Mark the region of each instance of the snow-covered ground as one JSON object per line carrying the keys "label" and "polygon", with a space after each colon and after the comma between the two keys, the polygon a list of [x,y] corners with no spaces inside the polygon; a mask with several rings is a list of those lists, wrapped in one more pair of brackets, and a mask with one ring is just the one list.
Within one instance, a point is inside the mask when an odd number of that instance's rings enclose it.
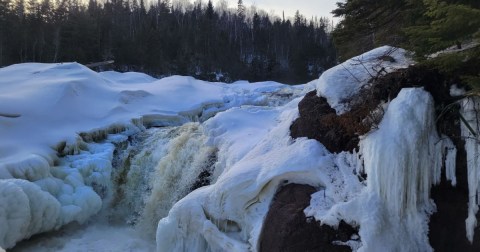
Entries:
{"label": "snow-covered ground", "polygon": [[[272,82],[255,83],[239,82],[231,84],[205,82],[178,76],[158,80],[139,73],[94,72],[76,63],[14,65],[0,70],[0,247],[12,248],[18,242],[35,234],[64,228],[21,243],[13,250],[22,251],[188,251],[256,251],[264,218],[276,190],[285,183],[301,183],[318,187],[305,214],[335,227],[341,219],[352,225],[359,225],[360,240],[346,242],[357,251],[431,251],[428,241],[428,217],[436,209],[429,197],[430,186],[439,182],[444,157],[448,179],[455,183],[454,163],[456,151],[451,141],[435,131],[433,98],[421,88],[404,89],[393,101],[385,101],[385,115],[378,127],[361,138],[359,153],[330,153],[320,142],[303,138],[291,139],[289,127],[298,116],[298,104],[306,92],[316,89],[339,114],[349,110],[345,101],[367,85],[370,78],[407,66],[411,63],[404,50],[381,47],[325,72],[320,79],[302,86],[292,87]],[[471,195],[476,195],[479,178],[472,177]],[[209,185],[196,189],[201,173]],[[476,222],[471,214],[467,223],[472,230]],[[472,143],[470,156],[476,154],[477,142]],[[358,172],[367,173],[367,180],[358,179]],[[471,213],[478,211],[476,203],[470,202]],[[163,126],[148,129],[144,126]]]}

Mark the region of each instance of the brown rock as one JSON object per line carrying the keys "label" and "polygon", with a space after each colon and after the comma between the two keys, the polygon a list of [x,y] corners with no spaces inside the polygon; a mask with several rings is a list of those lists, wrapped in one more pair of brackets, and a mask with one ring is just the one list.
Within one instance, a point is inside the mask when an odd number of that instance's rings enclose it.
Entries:
{"label": "brown rock", "polygon": [[308,185],[290,184],[283,187],[277,192],[264,222],[259,244],[259,248],[261,252],[286,252],[290,251],[295,252],[303,251],[332,252],[344,252],[351,251],[349,246],[333,245],[332,242],[337,240],[346,241],[356,232],[355,229],[343,222],[339,226],[338,230],[326,225],[321,225],[313,219],[307,219],[303,211],[310,203],[311,194],[317,191],[315,188]]}

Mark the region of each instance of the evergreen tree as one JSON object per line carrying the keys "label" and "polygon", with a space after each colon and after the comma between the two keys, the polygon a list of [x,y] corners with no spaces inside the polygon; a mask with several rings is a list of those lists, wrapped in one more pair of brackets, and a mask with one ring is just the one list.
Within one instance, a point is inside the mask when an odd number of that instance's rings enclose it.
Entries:
{"label": "evergreen tree", "polygon": [[418,19],[415,16],[417,9],[417,4],[422,1],[412,0],[385,0],[381,1],[371,0],[347,0],[345,3],[341,2],[337,3],[337,8],[333,12],[334,16],[343,18],[339,23],[333,33],[335,43],[339,51],[341,60],[345,60],[359,54],[385,44],[396,46],[400,45],[405,42],[405,36],[402,31],[403,27],[410,25],[410,22],[414,22]]}
{"label": "evergreen tree", "polygon": [[237,15],[239,18],[239,19],[243,21],[245,18],[245,13],[246,9],[244,5],[243,6],[243,2],[242,0],[238,0],[237,9]]}
{"label": "evergreen tree", "polygon": [[434,52],[455,45],[461,50],[462,43],[471,41],[473,39],[478,39],[480,35],[480,9],[461,4],[449,4],[435,0],[425,0],[426,9],[425,16],[428,20],[428,23],[418,26],[413,26],[406,29],[410,39],[411,44],[419,56]]}
{"label": "evergreen tree", "polygon": [[[476,89],[480,89],[480,55],[480,7],[477,2],[470,5],[468,0],[456,1],[451,3],[435,0],[424,0],[425,8],[424,16],[426,20],[424,24],[410,27],[405,30],[410,38],[409,48],[415,51],[418,59],[423,60],[430,54],[454,46],[460,52],[440,54],[432,59],[422,62],[425,64],[431,65],[446,74],[453,77],[460,77],[464,83]],[[469,44],[472,48],[463,49],[464,44]]]}

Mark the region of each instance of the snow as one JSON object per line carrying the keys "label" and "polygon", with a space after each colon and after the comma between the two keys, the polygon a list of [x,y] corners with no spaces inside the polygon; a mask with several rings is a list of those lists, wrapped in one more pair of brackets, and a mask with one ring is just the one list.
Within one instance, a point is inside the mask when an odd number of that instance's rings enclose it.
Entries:
{"label": "snow", "polygon": [[[73,144],[77,133],[105,127],[115,124],[127,125],[131,124],[130,120],[142,116],[176,118],[180,121],[186,121],[187,117],[200,113],[205,106],[219,106],[218,111],[243,104],[258,104],[264,102],[265,97],[253,92],[269,92],[286,87],[280,84],[271,82],[254,84],[242,83],[230,86],[219,83],[210,83],[196,80],[190,77],[176,76],[153,81],[153,78],[134,73],[123,74],[110,72],[98,74],[77,63],[51,64],[30,63],[10,66],[0,69],[1,113],[20,114],[18,118],[0,117],[2,142],[0,146],[0,157],[2,162],[16,162],[24,156],[34,153],[45,158],[51,163],[52,150],[44,147],[51,146],[68,139],[67,144]],[[35,124],[36,132],[29,130]],[[123,83],[126,78],[129,83]]]}
{"label": "snow", "polygon": [[432,59],[432,58],[436,58],[440,56],[457,53],[472,49],[478,47],[480,44],[479,42],[473,40],[473,41],[462,42],[461,48],[458,48],[458,45],[453,45],[449,47],[434,53],[427,55],[427,58]]}
{"label": "snow", "polygon": [[[317,95],[321,97],[325,97],[330,106],[336,110],[337,114],[341,114],[349,110],[348,104],[347,100],[357,93],[363,88],[367,87],[371,79],[402,68],[406,68],[414,62],[407,56],[408,52],[403,49],[389,46],[384,46],[372,50],[361,55],[348,60],[324,72],[316,82]],[[389,61],[393,58],[393,62]]]}
{"label": "snow", "polygon": [[[156,79],[141,73],[94,72],[77,63],[49,64],[20,64],[0,69],[0,207],[0,248],[12,248],[18,242],[35,234],[54,231],[50,234],[19,244],[18,249],[24,251],[215,251],[257,251],[263,222],[275,193],[279,187],[289,183],[309,184],[317,189],[304,213],[325,224],[337,227],[341,220],[359,228],[359,233],[347,241],[334,241],[335,244],[346,244],[356,251],[432,251],[428,241],[428,221],[436,206],[429,196],[431,186],[440,182],[442,172],[456,186],[455,165],[457,151],[452,141],[436,132],[433,97],[421,88],[403,89],[396,98],[383,104],[385,114],[377,128],[361,137],[359,152],[331,154],[319,141],[303,138],[291,139],[289,127],[298,116],[298,105],[303,95],[315,88],[339,114],[349,110],[347,100],[363,88],[368,88],[370,78],[411,65],[405,50],[386,46],[366,53],[327,71],[317,80],[300,86],[292,87],[273,82],[250,83],[241,81],[230,84],[205,82],[181,76]],[[469,216],[466,221],[467,237],[472,240],[478,208],[476,199],[480,188],[479,147],[477,138],[463,125],[462,134],[466,138],[469,178]],[[465,98],[462,113],[475,130],[479,100]],[[210,184],[192,190],[200,174],[206,171]],[[461,95],[461,89],[453,88],[452,93]],[[151,125],[167,127],[145,129]],[[366,180],[359,173],[366,173]]]}
{"label": "snow", "polygon": [[[114,143],[124,141],[128,136],[145,130],[144,126],[179,125],[189,121],[205,120],[220,111],[246,104],[267,105],[273,100],[276,92],[300,95],[304,87],[291,87],[273,82],[255,83],[241,82],[230,85],[196,80],[190,77],[174,76],[158,80],[144,74],[107,72],[97,73],[77,63],[43,64],[37,62],[14,65],[0,69],[0,165],[0,247],[11,248],[18,241],[29,237],[34,234],[57,229],[71,222],[83,223],[99,211],[112,194],[111,178]],[[103,140],[111,133],[124,133],[107,143],[93,143]],[[67,155],[61,158],[57,155]]]}
{"label": "snow", "polygon": [[[285,106],[277,109],[248,107],[223,112],[205,123],[205,129],[215,147],[226,156],[234,152],[234,157],[220,157],[215,169],[222,171],[215,183],[192,192],[174,205],[167,216],[159,222],[156,235],[157,251],[181,251],[186,249],[196,251],[212,250],[237,251],[256,250],[262,222],[277,187],[287,181],[322,186],[323,177],[317,168],[330,165],[332,161],[325,148],[319,143],[313,140],[301,139],[293,142],[289,136],[289,126],[298,113],[297,108],[298,98]],[[236,119],[239,114],[247,114],[242,121]],[[245,141],[234,141],[241,138]]]}
{"label": "snow", "polygon": [[121,251],[136,252],[149,252],[155,250],[155,244],[140,236],[138,232],[131,227],[119,226],[101,222],[95,225],[83,226],[74,225],[65,227],[61,232],[56,232],[54,237],[39,237],[23,243],[14,248],[15,251],[24,251],[47,252],[55,251],[62,252],[104,251],[111,252]]}

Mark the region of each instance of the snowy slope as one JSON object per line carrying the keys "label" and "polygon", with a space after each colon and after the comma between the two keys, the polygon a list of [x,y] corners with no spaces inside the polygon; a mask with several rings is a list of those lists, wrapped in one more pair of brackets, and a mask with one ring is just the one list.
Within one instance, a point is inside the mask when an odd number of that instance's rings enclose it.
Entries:
{"label": "snowy slope", "polygon": [[[178,125],[191,120],[203,120],[217,112],[228,108],[245,104],[267,105],[272,93],[286,89],[299,93],[303,88],[291,88],[281,84],[270,82],[251,84],[246,82],[229,85],[199,81],[189,77],[176,76],[158,80],[140,73],[122,73],[108,72],[99,74],[77,63],[49,64],[29,63],[0,68],[0,247],[11,247],[18,241],[34,234],[58,228],[73,221],[82,223],[102,208],[101,187],[108,188],[110,182],[111,164],[114,148],[112,143],[98,144],[84,144],[78,134],[85,131],[84,139],[93,139],[105,133],[123,132],[127,135],[143,130],[143,125]],[[77,154],[60,162],[56,151]]]}

